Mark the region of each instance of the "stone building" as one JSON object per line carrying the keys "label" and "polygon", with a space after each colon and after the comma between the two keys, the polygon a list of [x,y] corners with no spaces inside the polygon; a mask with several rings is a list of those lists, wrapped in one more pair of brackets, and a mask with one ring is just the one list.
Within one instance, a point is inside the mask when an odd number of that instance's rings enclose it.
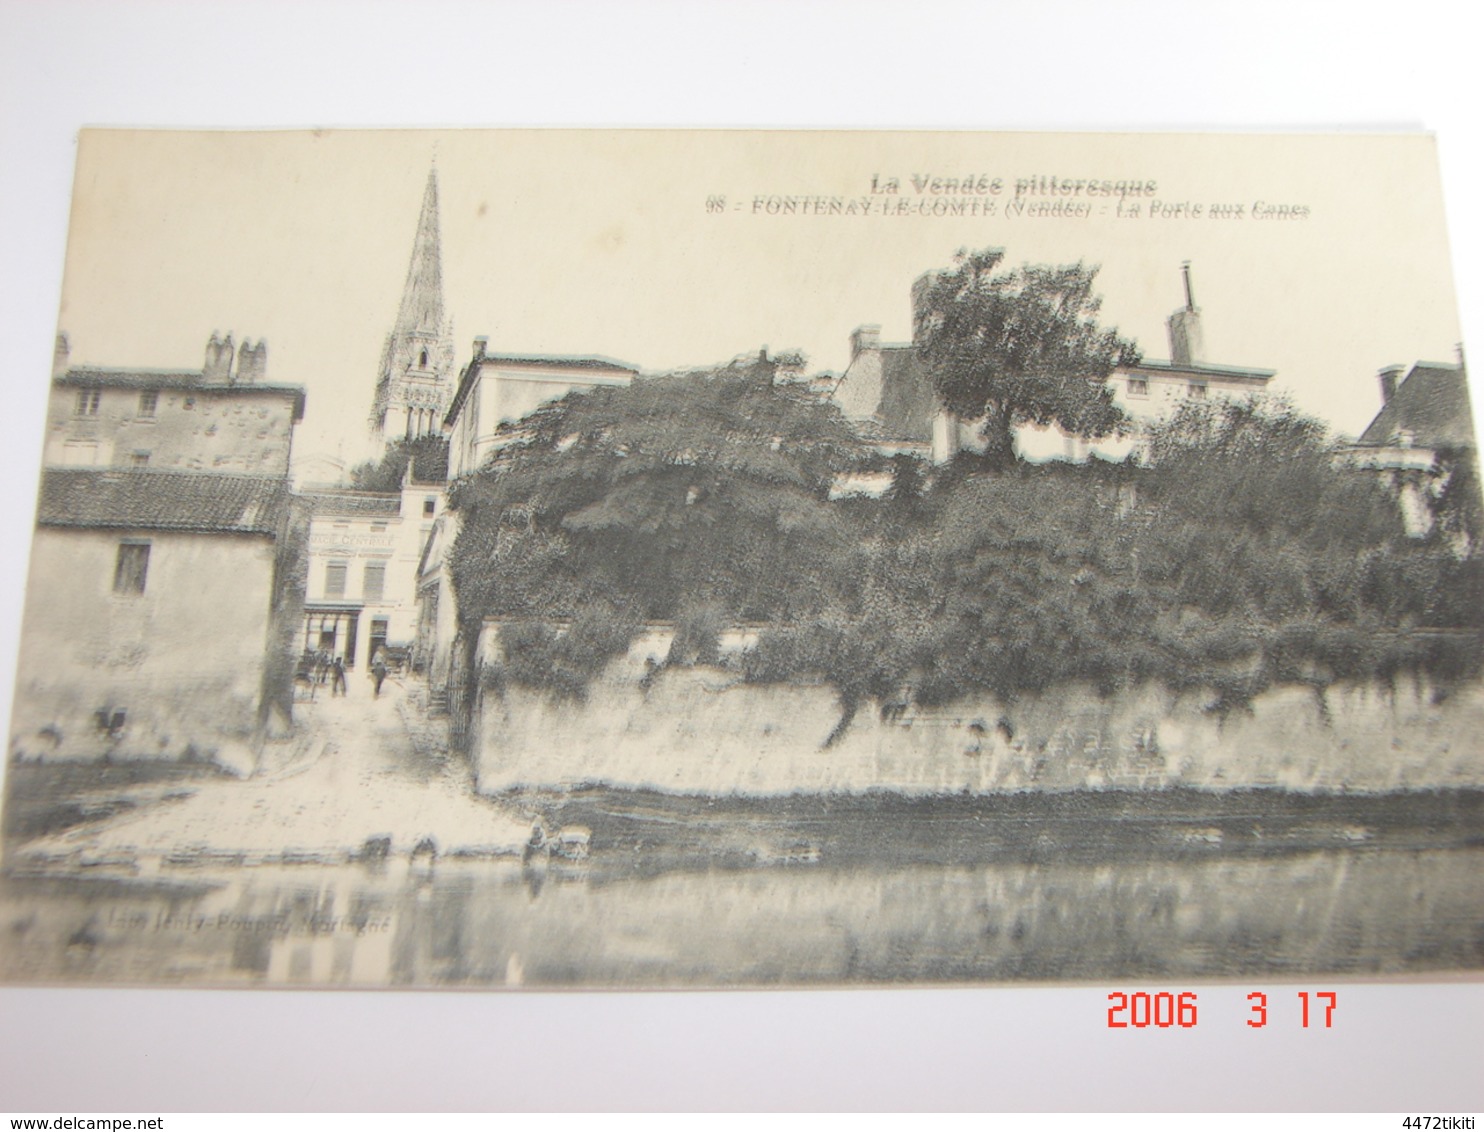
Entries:
{"label": "stone building", "polygon": [[300,622],[307,523],[289,490],[288,465],[294,426],[305,408],[302,388],[265,382],[263,343],[234,353],[231,340],[212,337],[203,372],[67,367],[65,341],[60,341],[26,600],[11,743],[16,758],[203,758],[249,768],[264,736],[289,724],[296,634]]}
{"label": "stone building", "polygon": [[49,403],[43,461],[46,466],[111,466],[277,476],[288,475],[295,425],[303,419],[305,399],[303,387],[266,381],[267,345],[246,340],[235,351],[231,334],[220,340],[214,332],[206,347],[204,365],[200,370],[128,369],[70,365],[67,337],[58,335]]}
{"label": "stone building", "polygon": [[13,748],[20,757],[146,757],[218,759],[235,766],[251,765],[251,753],[266,731],[290,719],[292,676],[283,628],[298,619],[294,593],[280,582],[292,573],[291,505],[286,481],[278,477],[125,469],[44,469],[31,560],[13,727]]}
{"label": "stone building", "polygon": [[[849,420],[887,454],[907,453],[942,464],[959,452],[980,446],[976,422],[959,420],[941,406],[914,343],[882,343],[879,325],[862,325],[851,334],[851,361],[830,394]],[[1273,370],[1214,364],[1205,359],[1201,310],[1195,305],[1188,264],[1183,273],[1186,304],[1167,319],[1171,360],[1142,360],[1138,365],[1119,367],[1107,380],[1117,404],[1135,421],[1156,419],[1172,411],[1182,400],[1247,396],[1265,391],[1274,374]],[[1070,435],[1054,427],[1021,426],[1016,435],[1017,449],[1023,458],[1038,461],[1057,459],[1080,461],[1096,456],[1116,460],[1128,455],[1136,441],[1129,437],[1094,440]],[[922,289],[926,276],[914,286],[914,299]]]}

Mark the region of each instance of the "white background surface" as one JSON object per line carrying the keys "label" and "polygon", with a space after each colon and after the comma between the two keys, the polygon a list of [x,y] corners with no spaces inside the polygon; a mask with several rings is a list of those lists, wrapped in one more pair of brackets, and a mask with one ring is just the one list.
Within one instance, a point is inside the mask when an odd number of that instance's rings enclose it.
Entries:
{"label": "white background surface", "polygon": [[[1480,18],[1461,6],[1438,4],[1159,3],[1002,5],[930,2],[421,4],[0,3],[0,379],[10,439],[0,453],[0,700],[9,698],[58,300],[75,134],[80,125],[701,125],[1081,129],[1431,129],[1439,134],[1465,340],[1478,343],[1484,293],[1478,200],[1484,153],[1477,78]],[[297,1109],[629,1108],[1350,1109],[1445,1113],[1484,1108],[1484,981],[1443,983],[1168,986],[1201,994],[1196,1030],[1107,1030],[1105,986],[1049,989],[656,995],[134,991],[0,989],[0,1109],[50,1112]],[[1265,989],[1275,1005],[1305,988],[1340,991],[1335,1029],[1299,1029],[1293,1008],[1262,1031],[1244,1027],[1246,992]]]}

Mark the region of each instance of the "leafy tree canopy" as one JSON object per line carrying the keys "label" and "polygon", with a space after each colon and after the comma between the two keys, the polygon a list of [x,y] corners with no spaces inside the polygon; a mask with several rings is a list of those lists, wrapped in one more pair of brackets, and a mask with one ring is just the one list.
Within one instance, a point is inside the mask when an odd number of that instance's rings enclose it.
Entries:
{"label": "leafy tree canopy", "polygon": [[1121,429],[1126,421],[1104,382],[1117,366],[1138,361],[1137,346],[1096,322],[1102,300],[1092,291],[1097,269],[1080,263],[1066,266],[1029,265],[1002,272],[1003,248],[958,252],[954,267],[926,277],[915,297],[915,342],[944,406],[964,421],[980,421],[987,461],[1002,466],[1014,460],[1014,427],[1027,424],[1054,425],[1081,437],[1104,437]]}
{"label": "leafy tree canopy", "polygon": [[351,470],[351,483],[359,490],[379,492],[395,492],[401,489],[409,464],[413,467],[414,481],[424,483],[443,483],[448,477],[448,441],[441,436],[426,436],[411,440],[399,440],[390,444],[380,460],[368,461]]}
{"label": "leafy tree canopy", "polygon": [[638,380],[631,385],[570,394],[501,429],[503,443],[485,469],[456,486],[451,504],[465,515],[452,563],[461,612],[473,618],[493,614],[569,617],[597,600],[656,619],[699,606],[718,606],[735,618],[768,618],[816,601],[817,582],[848,543],[848,533],[828,497],[837,474],[862,465],[870,457],[837,410],[796,385],[775,380],[780,359],[761,356],[749,363]]}

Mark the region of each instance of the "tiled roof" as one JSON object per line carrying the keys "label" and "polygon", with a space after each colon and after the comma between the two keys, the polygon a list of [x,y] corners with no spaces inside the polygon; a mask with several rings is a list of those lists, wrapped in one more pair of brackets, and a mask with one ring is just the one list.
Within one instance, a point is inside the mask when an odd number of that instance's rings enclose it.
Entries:
{"label": "tiled roof", "polygon": [[287,481],[277,477],[123,468],[54,468],[43,471],[38,512],[38,525],[55,527],[171,530],[204,532],[276,534],[289,498]]}
{"label": "tiled roof", "polygon": [[262,382],[234,382],[208,381],[201,371],[150,369],[128,369],[97,367],[73,367],[53,378],[54,385],[81,388],[116,388],[146,390],[180,389],[205,394],[293,396],[294,400],[294,420],[303,419],[305,392],[303,386]]}
{"label": "tiled roof", "polygon": [[1475,442],[1465,371],[1462,367],[1419,362],[1411,371],[1357,442],[1363,446],[1389,446],[1396,443],[1401,433],[1410,433],[1413,446],[1431,448],[1473,446]]}
{"label": "tiled roof", "polygon": [[315,515],[335,515],[354,516],[365,515],[394,517],[400,515],[401,493],[391,493],[315,491],[304,491],[303,496],[309,503]]}
{"label": "tiled roof", "polygon": [[884,346],[881,351],[882,374],[880,403],[877,411],[885,437],[916,442],[931,442],[933,418],[938,410],[938,397],[914,346]]}

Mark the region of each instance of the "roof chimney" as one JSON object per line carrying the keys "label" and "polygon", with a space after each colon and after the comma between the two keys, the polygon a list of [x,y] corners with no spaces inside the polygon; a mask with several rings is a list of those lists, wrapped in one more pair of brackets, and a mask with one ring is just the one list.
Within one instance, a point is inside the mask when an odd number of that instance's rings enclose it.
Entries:
{"label": "roof chimney", "polygon": [[252,383],[264,378],[266,371],[266,340],[260,339],[256,345],[245,339],[238,351],[237,360],[237,381],[244,383]]}
{"label": "roof chimney", "polygon": [[206,381],[230,382],[234,350],[233,340],[230,331],[224,340],[218,338],[217,334],[214,330],[206,346],[203,377]]}
{"label": "roof chimney", "polygon": [[1189,261],[1183,261],[1182,266],[1182,275],[1186,301],[1186,306],[1172,314],[1167,321],[1172,363],[1176,365],[1189,366],[1198,364],[1204,360],[1204,342],[1199,308],[1194,303]]}
{"label": "roof chimney", "polygon": [[54,346],[54,354],[52,372],[53,377],[64,376],[69,367],[70,347],[68,338],[65,332],[59,332],[56,336]]}
{"label": "roof chimney", "polygon": [[473,339],[473,359],[478,360],[485,357],[488,342],[488,338],[484,336],[480,336]]}
{"label": "roof chimney", "polygon": [[1400,365],[1391,365],[1380,370],[1378,376],[1383,406],[1389,403],[1395,395],[1403,372],[1405,367]]}
{"label": "roof chimney", "polygon": [[861,325],[850,334],[850,357],[853,363],[862,352],[880,349],[880,325]]}

